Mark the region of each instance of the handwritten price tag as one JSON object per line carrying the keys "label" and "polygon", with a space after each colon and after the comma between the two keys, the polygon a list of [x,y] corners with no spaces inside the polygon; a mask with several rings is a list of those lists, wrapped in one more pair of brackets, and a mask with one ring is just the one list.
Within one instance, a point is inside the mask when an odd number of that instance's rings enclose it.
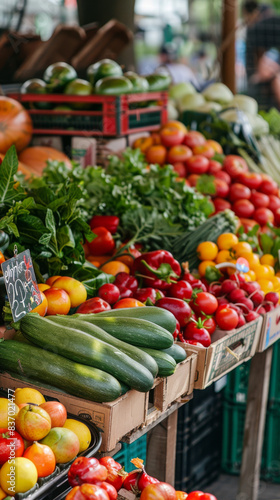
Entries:
{"label": "handwritten price tag", "polygon": [[36,279],[29,249],[25,251],[15,255],[14,257],[2,263],[1,265],[9,302],[11,307],[12,315],[15,322],[20,320],[24,316],[38,306],[42,302],[40,293]]}

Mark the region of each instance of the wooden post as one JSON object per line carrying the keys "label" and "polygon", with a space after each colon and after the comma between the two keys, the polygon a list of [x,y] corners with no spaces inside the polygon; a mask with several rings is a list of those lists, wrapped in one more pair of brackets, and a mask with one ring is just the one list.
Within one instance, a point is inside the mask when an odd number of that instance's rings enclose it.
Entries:
{"label": "wooden post", "polygon": [[148,474],[174,486],[175,482],[175,470],[176,448],[177,426],[177,421],[178,411],[176,410],[152,430],[148,433],[147,446],[147,452],[146,467]]}
{"label": "wooden post", "polygon": [[237,8],[238,0],[223,0],[222,21],[222,31],[221,54],[221,79],[224,84],[228,86],[230,90],[234,93],[236,92],[235,71],[235,34],[237,22]]}
{"label": "wooden post", "polygon": [[252,359],[250,369],[246,413],[241,472],[240,478],[238,499],[247,500],[257,500],[258,496],[260,468],[266,415],[272,357],[273,346],[261,353],[257,353]]}

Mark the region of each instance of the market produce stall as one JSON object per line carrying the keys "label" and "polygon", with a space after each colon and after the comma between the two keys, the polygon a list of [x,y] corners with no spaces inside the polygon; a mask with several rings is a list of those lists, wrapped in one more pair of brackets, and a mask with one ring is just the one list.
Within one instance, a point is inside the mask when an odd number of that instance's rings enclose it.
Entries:
{"label": "market produce stall", "polygon": [[[53,158],[39,177],[31,175],[32,161],[36,168],[38,154],[44,164],[49,152],[26,148],[31,136],[30,116],[18,102],[14,110],[23,116],[27,129],[23,141],[4,134],[0,185],[1,203],[3,322],[0,345],[1,367],[0,383],[3,389],[35,388],[48,398],[60,401],[70,413],[93,421],[102,431],[101,452],[115,454],[120,441],[133,442],[165,421],[164,471],[158,469],[157,449],[148,450],[147,465],[151,474],[174,485],[175,468],[177,409],[192,399],[193,388],[203,390],[252,357],[248,400],[246,432],[250,429],[244,452],[242,477],[247,474],[249,463],[257,481],[271,358],[272,345],[280,336],[278,324],[280,280],[277,262],[280,200],[277,182],[266,174],[248,170],[252,164],[238,154],[239,143],[220,144],[218,137],[206,137],[201,132],[188,130],[182,122],[166,120],[167,92],[152,85],[167,85],[166,81],[153,76],[147,80],[151,93],[145,91],[116,96],[116,84],[120,85],[118,93],[123,91],[123,83],[131,91],[139,81],[137,75],[103,77],[95,83],[96,95],[73,96],[72,91],[50,94],[52,69],[35,94],[24,93],[30,82],[24,87],[20,100],[28,105],[36,129],[35,116],[48,116],[56,122],[57,113],[69,116],[101,116],[106,127],[106,111],[38,109],[38,105],[68,102],[72,106],[105,103],[112,107],[109,115],[120,106],[117,125],[106,132],[115,136],[142,130],[139,124],[129,130],[130,114],[138,122],[155,111],[157,124],[142,122],[145,135],[136,139],[132,149],[127,148],[122,157],[111,157],[106,168],[73,164],[61,153]],[[14,99],[2,97],[3,115],[7,121]],[[22,271],[20,291],[10,270],[12,266]],[[18,166],[15,148],[8,148],[15,141],[23,165]],[[102,95],[109,77],[112,96]],[[97,135],[103,132],[91,124],[88,135]],[[73,74],[63,87],[80,83]],[[77,132],[66,127],[58,130],[70,135]],[[37,132],[53,134],[53,129],[37,128]],[[255,440],[250,432],[253,427],[259,438]],[[5,300],[5,282],[10,302]],[[90,83],[83,81],[87,94]],[[231,135],[231,124],[226,130]]]}

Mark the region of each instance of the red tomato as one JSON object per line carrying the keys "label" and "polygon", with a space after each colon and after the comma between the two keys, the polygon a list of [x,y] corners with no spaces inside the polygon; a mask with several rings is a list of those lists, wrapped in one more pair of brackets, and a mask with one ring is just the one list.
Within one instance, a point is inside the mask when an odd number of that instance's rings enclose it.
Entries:
{"label": "red tomato", "polygon": [[255,220],[251,219],[244,218],[240,218],[240,225],[244,227],[245,233],[249,232],[257,223]]}
{"label": "red tomato", "polygon": [[192,149],[193,148],[196,146],[205,144],[206,143],[206,139],[200,132],[194,131],[190,131],[186,133],[183,143]]}
{"label": "red tomato", "polygon": [[107,492],[99,486],[95,484],[91,484],[85,483],[86,484],[81,484],[81,486],[76,486],[69,492],[65,498],[65,500],[110,500],[110,498]]}
{"label": "red tomato", "polygon": [[189,320],[192,314],[190,307],[184,300],[176,298],[170,297],[165,297],[160,299],[155,303],[156,307],[160,307],[165,309],[171,312],[179,322],[181,327],[185,326]]}
{"label": "red tomato", "polygon": [[223,154],[223,150],[221,145],[216,141],[211,139],[208,139],[206,142],[206,144],[211,146],[214,149],[215,153],[222,155]]}
{"label": "red tomato", "polygon": [[8,461],[11,455],[11,450],[13,450],[15,457],[22,457],[24,450],[24,443],[23,439],[19,433],[13,430],[1,428],[0,431],[0,467],[7,461]]}
{"label": "red tomato", "polygon": [[123,488],[127,490],[127,491],[131,491],[137,489],[137,485],[139,477],[140,477],[141,471],[137,470],[136,471],[132,471],[128,473],[123,482]]}
{"label": "red tomato", "polygon": [[97,297],[95,297],[85,301],[85,302],[81,304],[77,310],[77,314],[81,314],[98,313],[103,311],[110,310],[111,308],[110,304],[101,298]]}
{"label": "red tomato", "polygon": [[138,481],[137,485],[139,490],[143,492],[144,488],[151,484],[156,484],[161,482],[158,479],[148,475],[145,470],[143,470],[138,480]]}
{"label": "red tomato", "polygon": [[215,320],[217,324],[218,327],[223,330],[231,330],[237,327],[237,325],[239,321],[239,317],[237,312],[229,306],[223,305],[218,308],[218,309],[215,315]]}
{"label": "red tomato", "polygon": [[195,187],[200,176],[201,175],[196,174],[193,174],[189,175],[187,179],[191,187]]}
{"label": "red tomato", "polygon": [[230,177],[225,171],[221,170],[219,171],[215,174],[216,179],[220,179],[224,181],[228,184],[230,185],[231,183],[231,179]]}
{"label": "red tomato", "polygon": [[203,174],[207,172],[209,167],[209,161],[205,156],[199,155],[198,154],[191,157],[186,160],[186,165],[189,173],[194,174],[199,174],[199,175]]}
{"label": "red tomato", "polygon": [[269,205],[270,199],[267,195],[254,190],[251,192],[251,196],[250,200],[256,208],[264,207],[268,207]]}
{"label": "red tomato", "polygon": [[90,250],[90,254],[93,255],[100,256],[98,255],[112,254],[115,248],[115,242],[111,233],[104,227],[101,226],[94,228],[93,233],[97,236],[92,242],[88,242],[88,246]]}
{"label": "red tomato", "polygon": [[193,154],[196,155],[202,155],[205,157],[209,159],[212,158],[215,154],[216,153],[214,148],[209,144],[208,145],[207,142],[202,145],[198,145],[193,148]]}
{"label": "red tomato", "polygon": [[215,296],[208,292],[201,292],[196,295],[196,296],[194,300],[195,312],[202,313],[206,315],[210,315],[214,314],[217,309],[218,305],[218,304],[217,300]]}
{"label": "red tomato", "polygon": [[253,214],[255,210],[254,206],[249,200],[245,199],[240,199],[236,201],[232,204],[232,209],[238,217],[250,218]]}
{"label": "red tomato", "polygon": [[270,195],[276,195],[278,191],[278,186],[276,182],[269,176],[265,174],[261,174],[262,178],[263,179],[261,184],[259,187],[259,191],[265,194]]}
{"label": "red tomato", "polygon": [[262,177],[260,174],[256,173],[242,172],[238,178],[238,181],[246,186],[251,189],[258,189],[262,182]]}
{"label": "red tomato", "polygon": [[213,200],[213,201],[215,208],[216,213],[219,212],[226,210],[231,208],[231,203],[227,201],[222,198],[218,198],[218,197]]}
{"label": "red tomato", "polygon": [[104,456],[106,457],[102,457],[99,459],[99,463],[107,468],[108,471],[108,468],[113,468],[117,470],[121,470],[122,469],[122,465],[119,462],[115,461],[113,457],[109,456]]}
{"label": "red tomato", "polygon": [[280,225],[280,208],[279,208],[274,212],[275,224],[278,228]]}
{"label": "red tomato", "polygon": [[119,299],[120,295],[120,291],[118,287],[115,285],[111,283],[106,283],[99,288],[98,292],[98,296],[109,304],[111,305],[115,303]]}
{"label": "red tomato", "polygon": [[204,494],[203,492],[199,491],[194,491],[190,493],[189,494],[187,498],[187,500],[200,500],[202,495]]}
{"label": "red tomato", "polygon": [[68,481],[72,487],[84,484],[85,483],[94,484],[100,481],[106,481],[108,474],[108,472],[105,466],[101,465],[97,459],[93,457],[77,457],[71,465],[68,474]]}
{"label": "red tomato", "polygon": [[180,161],[175,161],[177,162],[173,163],[173,170],[177,173],[179,177],[184,178],[187,176],[187,169],[184,163]]}
{"label": "red tomato", "polygon": [[192,296],[193,291],[192,287],[190,283],[184,280],[181,280],[176,283],[173,283],[170,288],[168,292],[168,294],[172,297],[181,299],[186,300],[190,300]]}
{"label": "red tomato", "polygon": [[245,160],[241,157],[237,155],[229,155],[224,159],[223,166],[224,168],[233,180],[234,179],[244,172],[248,172],[248,166]]}
{"label": "red tomato", "polygon": [[[211,335],[213,334],[216,328],[216,323],[214,318],[212,317],[208,317],[210,318],[205,319],[203,325],[204,327],[209,333]],[[204,318],[202,315],[201,319],[203,320]]]}
{"label": "red tomato", "polygon": [[215,160],[211,159],[209,161],[209,165],[208,174],[211,175],[216,175],[217,173],[218,172],[222,170],[222,168],[223,168],[221,163]]}
{"label": "red tomato", "polygon": [[203,327],[198,327],[196,323],[192,321],[190,321],[186,326],[184,329],[184,333],[183,333],[185,340],[194,341],[201,343],[204,347],[208,347],[211,343],[211,338],[209,333],[207,329]]}
{"label": "red tomato", "polygon": [[104,227],[112,234],[116,234],[119,223],[119,219],[117,216],[105,215],[96,215],[94,216],[93,216],[90,222],[90,226],[92,230],[97,227]]}
{"label": "red tomato", "polygon": [[172,164],[176,162],[184,162],[189,158],[192,156],[192,152],[190,148],[189,148],[185,145],[181,144],[171,147],[167,154],[167,162],[169,162]]}
{"label": "red tomato", "polygon": [[264,207],[256,209],[253,216],[257,223],[261,226],[265,225],[269,222],[273,224],[274,222],[274,215],[272,211],[267,208]]}
{"label": "red tomato", "polygon": [[140,498],[140,500],[176,500],[176,492],[175,490],[170,484],[162,482],[160,482],[156,484],[151,484],[146,487],[142,492]]}
{"label": "red tomato", "polygon": [[214,197],[218,197],[225,198],[228,196],[229,190],[229,185],[223,180],[218,178],[214,178],[214,183],[216,191],[215,195],[211,195]]}
{"label": "red tomato", "polygon": [[106,480],[106,481],[96,483],[100,488],[106,491],[110,499],[111,500],[117,500],[118,494],[118,493],[115,487]]}
{"label": "red tomato", "polygon": [[183,131],[178,128],[171,125],[165,125],[160,132],[161,143],[166,147],[172,147],[178,145],[180,145],[183,141],[185,134]]}
{"label": "red tomato", "polygon": [[[274,213],[279,207],[280,209],[280,198],[278,196],[274,195],[271,195],[267,198],[269,198],[269,202],[268,205],[265,205]],[[264,194],[263,196],[265,196]]]}
{"label": "red tomato", "polygon": [[251,195],[251,192],[249,188],[242,184],[238,183],[235,183],[230,186],[230,193],[229,191],[231,201],[233,202],[237,200],[244,199],[250,199]]}
{"label": "red tomato", "polygon": [[217,498],[213,495],[209,493],[204,493],[200,498],[200,500],[217,500]]}

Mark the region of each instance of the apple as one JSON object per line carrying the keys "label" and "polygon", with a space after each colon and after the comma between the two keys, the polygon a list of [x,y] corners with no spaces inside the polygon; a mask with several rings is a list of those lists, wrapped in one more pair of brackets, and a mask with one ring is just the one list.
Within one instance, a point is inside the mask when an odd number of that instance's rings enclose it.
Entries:
{"label": "apple", "polygon": [[36,405],[29,404],[20,409],[20,410],[16,417],[15,421],[16,429],[21,435],[25,439],[29,441],[36,441],[41,439],[45,437],[49,432],[51,428],[51,419],[48,413],[42,408]]}
{"label": "apple", "polygon": [[64,405],[57,401],[49,401],[44,403],[43,403],[39,406],[42,408],[48,413],[51,419],[51,427],[63,427],[64,424],[67,418],[67,411]]}
{"label": "apple", "polygon": [[75,458],[78,453],[80,448],[80,444],[79,440],[77,436],[74,432],[69,429],[61,427],[55,427],[50,430],[47,436],[40,440],[40,443],[49,446],[52,450],[55,456],[57,463],[66,463],[70,461]]}

